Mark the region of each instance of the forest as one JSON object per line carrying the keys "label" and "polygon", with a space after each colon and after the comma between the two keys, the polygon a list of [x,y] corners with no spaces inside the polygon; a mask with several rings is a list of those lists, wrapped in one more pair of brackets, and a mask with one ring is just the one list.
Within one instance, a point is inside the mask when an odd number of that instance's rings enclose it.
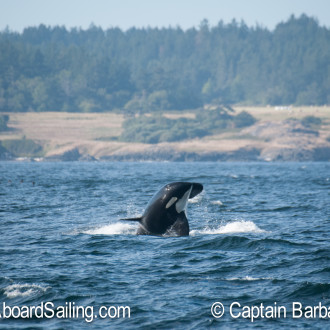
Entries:
{"label": "forest", "polygon": [[8,29],[0,32],[0,111],[6,112],[49,111],[92,112],[117,111],[126,114],[174,110],[197,109],[207,104],[216,105],[321,105],[330,103],[330,30],[320,25],[316,19],[303,15],[299,17],[291,16],[287,21],[279,23],[273,31],[260,26],[249,27],[243,22],[233,21],[227,25],[221,21],[215,26],[210,26],[207,20],[202,21],[198,27],[184,30],[179,27],[131,29],[124,31],[115,27],[104,30],[92,24],[87,30],[48,26],[27,27],[21,34]]}

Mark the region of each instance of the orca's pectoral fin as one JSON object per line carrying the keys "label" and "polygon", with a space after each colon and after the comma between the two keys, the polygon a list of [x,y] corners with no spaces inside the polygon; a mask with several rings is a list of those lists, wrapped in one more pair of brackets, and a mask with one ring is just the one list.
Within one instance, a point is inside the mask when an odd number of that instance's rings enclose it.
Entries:
{"label": "orca's pectoral fin", "polygon": [[142,220],[142,217],[138,217],[134,218],[123,218],[119,220],[130,221],[138,221],[138,222]]}

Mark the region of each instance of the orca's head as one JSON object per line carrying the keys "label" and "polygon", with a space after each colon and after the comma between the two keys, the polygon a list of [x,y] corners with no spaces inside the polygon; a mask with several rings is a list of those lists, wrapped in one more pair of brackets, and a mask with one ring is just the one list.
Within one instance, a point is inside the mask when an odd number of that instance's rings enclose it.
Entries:
{"label": "orca's head", "polygon": [[186,210],[186,206],[189,198],[190,199],[202,192],[203,188],[202,184],[197,183],[183,182],[175,182],[168,184],[162,189],[164,192],[164,202],[166,203],[165,208],[168,209],[175,206],[175,210],[179,213]]}

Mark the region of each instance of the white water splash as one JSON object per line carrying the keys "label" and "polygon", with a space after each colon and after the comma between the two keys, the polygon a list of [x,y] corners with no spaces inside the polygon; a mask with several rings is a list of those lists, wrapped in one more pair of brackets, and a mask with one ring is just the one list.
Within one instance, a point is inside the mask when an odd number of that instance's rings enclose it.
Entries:
{"label": "white water splash", "polygon": [[217,228],[211,229],[209,228],[201,230],[194,230],[189,233],[194,236],[197,234],[210,234],[212,235],[217,234],[238,233],[265,233],[266,231],[262,229],[259,228],[256,224],[251,221],[247,221],[241,220],[240,221],[236,221],[228,223],[224,225],[221,225]]}
{"label": "white water splash", "polygon": [[189,203],[195,204],[201,202],[204,196],[204,190],[202,193],[197,195],[191,199],[188,200],[188,204]]}
{"label": "white water splash", "polygon": [[116,223],[115,223],[100,227],[81,232],[83,233],[91,235],[128,235],[135,234],[138,227],[136,223],[134,224],[126,223],[122,222],[118,222]]}
{"label": "white water splash", "polygon": [[269,277],[267,277],[255,278],[250,276],[246,276],[242,278],[229,278],[226,280],[231,281],[251,281],[268,280],[273,280],[273,278]]}
{"label": "white water splash", "polygon": [[[212,229],[208,228],[200,230],[194,230],[190,231],[190,236],[195,236],[199,234],[205,235],[206,234],[214,235],[218,234],[237,233],[265,233],[266,231],[260,228],[255,224],[251,221],[240,220],[228,223]],[[87,230],[82,232],[83,234],[94,235],[135,235],[138,227],[136,223],[124,223],[118,222],[115,223]]]}
{"label": "white water splash", "polygon": [[215,201],[212,201],[211,204],[216,205],[222,206],[224,204],[219,200]]}
{"label": "white water splash", "polygon": [[4,294],[9,298],[24,297],[34,295],[45,292],[48,288],[49,287],[43,287],[39,285],[33,284],[14,284],[7,286],[4,290]]}

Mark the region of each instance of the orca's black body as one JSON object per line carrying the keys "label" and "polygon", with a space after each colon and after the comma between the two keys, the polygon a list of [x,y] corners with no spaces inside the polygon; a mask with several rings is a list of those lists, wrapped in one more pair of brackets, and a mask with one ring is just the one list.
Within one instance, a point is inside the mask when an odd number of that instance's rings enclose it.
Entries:
{"label": "orca's black body", "polygon": [[180,182],[174,182],[166,185],[155,194],[148,204],[144,213],[141,217],[128,219],[123,219],[121,220],[138,221],[139,223],[139,227],[137,231],[137,235],[158,235],[181,236],[189,236],[189,224],[186,215],[186,208],[188,199],[192,198],[202,192],[203,187],[200,183]]}

